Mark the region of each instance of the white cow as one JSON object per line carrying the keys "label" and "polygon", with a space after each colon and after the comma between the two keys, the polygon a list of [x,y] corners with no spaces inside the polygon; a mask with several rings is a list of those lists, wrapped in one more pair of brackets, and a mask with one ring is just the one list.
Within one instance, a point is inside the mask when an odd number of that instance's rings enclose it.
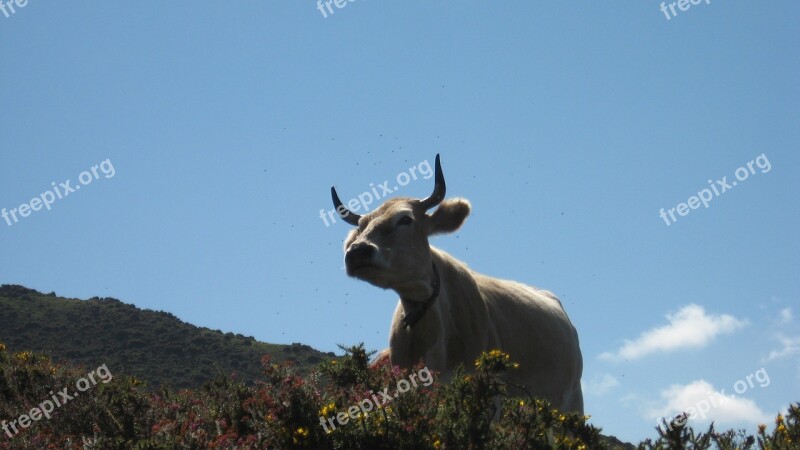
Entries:
{"label": "white cow", "polygon": [[[465,264],[443,251],[429,245],[428,238],[432,234],[453,232],[461,226],[471,209],[468,200],[457,198],[444,201],[446,187],[438,154],[435,165],[435,186],[433,194],[425,200],[402,198],[390,199],[375,211],[362,216],[349,211],[341,202],[333,186],[331,190],[334,205],[342,219],[357,228],[350,232],[344,245],[347,274],[382,288],[395,290],[400,297],[391,326],[388,354],[391,364],[407,368],[423,360],[427,367],[440,372],[447,380],[460,363],[469,368],[481,352],[499,348],[520,364],[506,376],[507,382],[525,387],[534,397],[548,400],[559,410],[583,413],[583,400],[581,387],[582,359],[577,333],[558,299],[553,293],[516,282],[489,277],[473,271]],[[426,211],[438,205],[438,209],[429,215]]]}

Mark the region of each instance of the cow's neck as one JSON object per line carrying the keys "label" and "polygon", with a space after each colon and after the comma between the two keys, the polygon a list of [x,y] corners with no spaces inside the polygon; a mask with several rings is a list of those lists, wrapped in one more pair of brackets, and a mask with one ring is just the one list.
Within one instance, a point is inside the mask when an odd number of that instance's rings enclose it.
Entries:
{"label": "cow's neck", "polygon": [[438,278],[438,273],[434,274],[432,269],[436,264],[437,272],[441,271],[441,265],[438,265],[433,257],[432,262],[420,264],[428,269],[422,273],[416,278],[394,286],[392,288],[400,297],[405,302],[413,303],[416,302],[421,303],[431,297],[434,291],[434,283]]}
{"label": "cow's neck", "polygon": [[[454,344],[460,348],[462,341],[483,337],[475,335],[474,329],[486,316],[485,308],[474,280],[468,268],[444,252],[431,247],[431,257],[439,273],[441,286],[439,296],[417,323],[410,329],[402,326],[402,314],[405,310],[405,303],[401,290],[395,289],[401,296],[390,336],[391,362],[402,367],[411,367],[423,358],[430,369],[441,371],[448,369],[448,354],[460,356],[457,349],[449,349]],[[427,290],[415,299],[423,299],[431,293],[430,283],[432,277],[426,277],[424,286],[428,286]],[[454,309],[452,303],[455,297],[458,301],[458,307]]]}
{"label": "cow's neck", "polygon": [[435,262],[432,262],[432,277],[430,285],[431,289],[431,294],[423,300],[419,301],[401,297],[401,301],[404,309],[403,319],[401,324],[403,328],[408,329],[413,328],[432,306],[439,296],[441,281],[439,273]]}

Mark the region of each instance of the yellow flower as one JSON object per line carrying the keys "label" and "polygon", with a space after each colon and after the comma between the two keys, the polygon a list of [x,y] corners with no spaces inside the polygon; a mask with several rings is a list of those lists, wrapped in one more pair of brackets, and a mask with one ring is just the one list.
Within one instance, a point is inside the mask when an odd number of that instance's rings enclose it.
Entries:
{"label": "yellow flower", "polygon": [[506,353],[505,353],[498,349],[497,349],[490,351],[489,356],[492,357],[499,357],[508,360],[511,356]]}
{"label": "yellow flower", "polygon": [[329,404],[324,406],[323,407],[320,411],[320,415],[324,417],[326,417],[330,415],[330,413],[335,412],[336,408],[335,402],[334,404],[333,402]]}
{"label": "yellow flower", "polygon": [[522,400],[519,401],[519,406],[524,406],[525,404],[526,403]]}
{"label": "yellow flower", "polygon": [[305,428],[301,427],[300,427],[294,432],[293,441],[295,444],[299,444],[301,439],[307,438],[309,434],[309,430]]}
{"label": "yellow flower", "polygon": [[438,448],[437,449],[441,447],[441,441],[437,439],[433,444],[434,448]]}

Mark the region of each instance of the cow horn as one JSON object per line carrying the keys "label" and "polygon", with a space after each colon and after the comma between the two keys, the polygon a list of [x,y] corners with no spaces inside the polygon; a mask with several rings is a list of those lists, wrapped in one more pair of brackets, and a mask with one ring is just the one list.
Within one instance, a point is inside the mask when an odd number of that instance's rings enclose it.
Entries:
{"label": "cow horn", "polygon": [[421,201],[421,203],[425,210],[432,208],[440,204],[444,200],[446,191],[446,185],[441,167],[439,154],[437,154],[435,161],[435,185],[434,190],[430,197]]}
{"label": "cow horn", "polygon": [[336,210],[339,214],[342,219],[350,225],[357,226],[361,216],[357,214],[350,211],[347,207],[343,205],[336,192],[335,187],[332,186],[331,189],[332,200]]}

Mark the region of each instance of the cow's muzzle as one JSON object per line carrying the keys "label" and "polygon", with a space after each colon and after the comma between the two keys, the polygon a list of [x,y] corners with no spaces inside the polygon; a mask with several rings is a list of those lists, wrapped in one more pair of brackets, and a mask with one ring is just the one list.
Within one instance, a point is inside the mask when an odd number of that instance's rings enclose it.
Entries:
{"label": "cow's muzzle", "polygon": [[374,261],[377,250],[373,244],[363,243],[352,244],[345,254],[345,264],[348,274],[352,274],[359,269],[367,267],[375,267],[375,263]]}

